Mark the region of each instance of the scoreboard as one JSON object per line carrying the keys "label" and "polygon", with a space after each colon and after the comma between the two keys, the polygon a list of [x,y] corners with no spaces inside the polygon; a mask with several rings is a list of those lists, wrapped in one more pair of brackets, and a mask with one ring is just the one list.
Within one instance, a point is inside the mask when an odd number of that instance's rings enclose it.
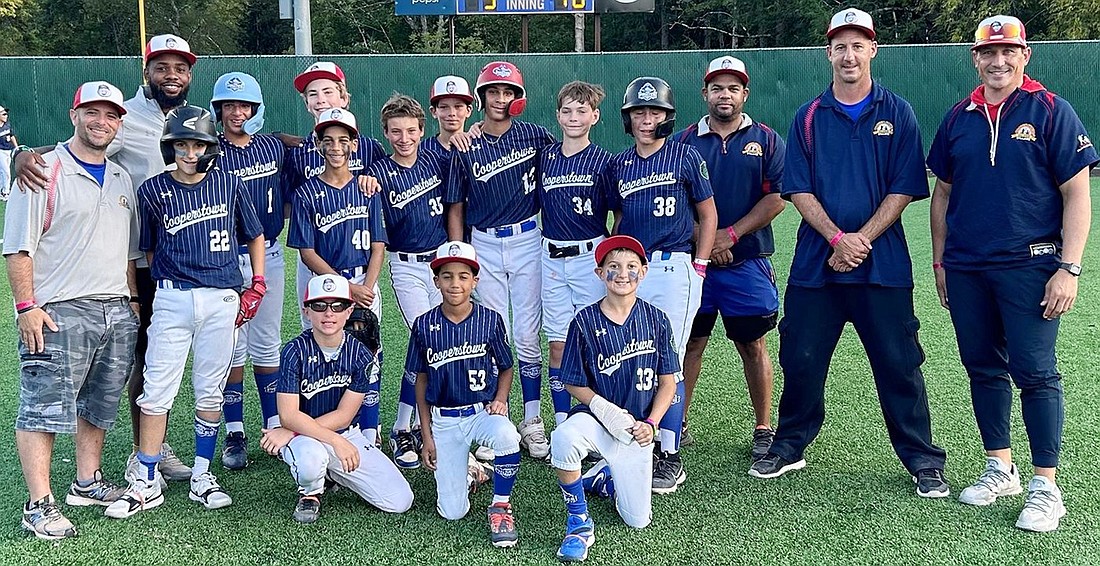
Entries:
{"label": "scoreboard", "polygon": [[596,11],[596,0],[395,0],[395,15],[402,16],[442,15],[441,16],[502,14],[509,15],[566,14],[590,14]]}

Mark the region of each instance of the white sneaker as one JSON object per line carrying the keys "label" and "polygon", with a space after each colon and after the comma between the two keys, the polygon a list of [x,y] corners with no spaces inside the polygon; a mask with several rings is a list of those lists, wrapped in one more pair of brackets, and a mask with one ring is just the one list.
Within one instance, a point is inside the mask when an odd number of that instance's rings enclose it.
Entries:
{"label": "white sneaker", "polygon": [[1038,475],[1033,477],[1029,483],[1029,492],[1024,506],[1016,523],[1016,527],[1025,530],[1040,532],[1051,532],[1058,528],[1060,520],[1066,513],[1061,491],[1055,484],[1044,477]]}
{"label": "white sneaker", "polygon": [[492,448],[479,445],[474,451],[475,458],[480,461],[491,463],[495,460],[495,454]]}
{"label": "white sneaker", "polygon": [[[143,467],[138,460],[136,452],[132,451],[127,459],[124,474],[124,480],[131,484],[141,477],[143,472]],[[162,474],[156,474],[162,490],[167,488],[167,481]]]}
{"label": "white sneaker", "polygon": [[194,501],[201,503],[206,509],[211,510],[223,508],[232,504],[232,499],[217,482],[217,478],[209,472],[205,472],[190,480],[190,489],[189,498]]}
{"label": "white sneaker", "polygon": [[985,469],[974,484],[964,489],[960,495],[959,501],[966,504],[981,506],[987,506],[995,502],[998,497],[1020,494],[1022,491],[1018,469],[1014,463],[1007,467],[998,457],[987,457],[987,463]]}
{"label": "white sneaker", "polygon": [[549,456],[550,448],[549,442],[546,436],[544,425],[541,417],[535,417],[521,423],[518,430],[521,436],[520,446],[527,449],[532,458],[540,459],[544,459]]}
{"label": "white sneaker", "polygon": [[160,483],[162,479],[158,470],[153,480],[144,479],[139,477],[133,480],[125,493],[117,500],[109,505],[104,512],[107,517],[119,519],[128,518],[141,511],[154,508],[164,503],[164,498]]}

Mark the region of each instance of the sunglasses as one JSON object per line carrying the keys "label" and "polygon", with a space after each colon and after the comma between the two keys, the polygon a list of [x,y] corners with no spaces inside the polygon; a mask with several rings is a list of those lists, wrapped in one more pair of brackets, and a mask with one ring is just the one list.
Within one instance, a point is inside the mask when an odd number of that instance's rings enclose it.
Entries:
{"label": "sunglasses", "polygon": [[992,39],[1001,40],[1012,40],[1021,38],[1023,35],[1023,30],[1021,26],[1015,23],[1004,23],[1002,24],[981,26],[975,33],[975,42],[987,41]]}
{"label": "sunglasses", "polygon": [[325,302],[323,301],[315,301],[308,304],[307,306],[310,310],[320,313],[330,309],[333,313],[341,313],[347,310],[351,305],[351,303],[344,301]]}

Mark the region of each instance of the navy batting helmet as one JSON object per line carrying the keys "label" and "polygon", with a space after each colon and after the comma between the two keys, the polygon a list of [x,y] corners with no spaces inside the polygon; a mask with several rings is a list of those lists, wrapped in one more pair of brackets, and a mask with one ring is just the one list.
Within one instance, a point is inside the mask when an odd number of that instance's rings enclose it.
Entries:
{"label": "navy batting helmet", "polygon": [[208,110],[195,106],[180,106],[170,111],[167,115],[160,146],[164,164],[169,165],[175,162],[174,142],[178,140],[193,140],[205,142],[207,146],[203,156],[199,158],[197,171],[201,173],[209,172],[213,168],[215,160],[220,154],[220,149],[214,122],[212,115]]}
{"label": "navy batting helmet", "polygon": [[658,124],[655,134],[657,138],[665,138],[673,133],[675,125],[675,103],[672,90],[668,83],[662,79],[655,77],[639,77],[630,82],[624,94],[621,114],[626,134],[633,135],[630,118],[630,110],[637,108],[656,108],[665,110],[667,114],[666,119]]}

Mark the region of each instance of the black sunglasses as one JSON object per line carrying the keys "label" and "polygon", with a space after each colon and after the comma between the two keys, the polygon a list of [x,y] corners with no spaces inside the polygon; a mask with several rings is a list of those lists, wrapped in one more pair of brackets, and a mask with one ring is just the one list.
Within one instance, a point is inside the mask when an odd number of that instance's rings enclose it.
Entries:
{"label": "black sunglasses", "polygon": [[308,304],[307,307],[314,312],[324,312],[328,309],[332,309],[332,312],[339,313],[346,311],[351,305],[351,303],[344,301],[325,302],[323,301],[315,301]]}

